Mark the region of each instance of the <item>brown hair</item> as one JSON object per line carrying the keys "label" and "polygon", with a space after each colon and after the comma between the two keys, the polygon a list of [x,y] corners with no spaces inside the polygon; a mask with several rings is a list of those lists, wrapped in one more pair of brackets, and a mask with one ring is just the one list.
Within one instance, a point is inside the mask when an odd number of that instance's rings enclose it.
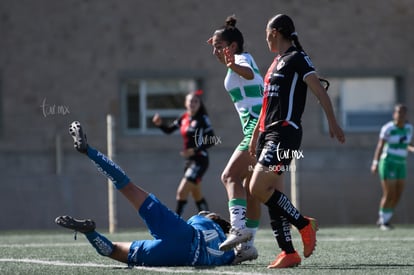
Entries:
{"label": "brown hair", "polygon": [[244,39],[242,34],[238,28],[236,28],[236,24],[237,20],[235,16],[233,15],[227,17],[224,26],[214,32],[214,35],[219,36],[221,40],[225,41],[229,44],[233,43],[231,42],[236,42],[238,46],[238,51],[237,49],[236,54],[241,54],[244,50]]}
{"label": "brown hair", "polygon": [[282,34],[285,38],[290,40],[294,42],[295,47],[300,51],[304,51],[300,43],[298,38],[298,34],[296,33],[294,24],[292,19],[288,16],[284,14],[278,14],[269,20],[268,26],[272,29],[275,29]]}

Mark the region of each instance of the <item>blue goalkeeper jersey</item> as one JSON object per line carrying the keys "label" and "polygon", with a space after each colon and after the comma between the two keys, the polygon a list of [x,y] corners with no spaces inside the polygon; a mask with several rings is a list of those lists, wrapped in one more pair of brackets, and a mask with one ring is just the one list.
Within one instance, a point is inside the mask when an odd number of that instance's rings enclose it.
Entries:
{"label": "blue goalkeeper jersey", "polygon": [[226,236],[221,227],[210,219],[199,215],[195,215],[186,222],[191,225],[195,228],[197,233],[193,243],[198,247],[195,251],[195,257],[199,252],[198,259],[195,265],[223,265],[230,264],[234,259],[235,255],[233,250],[225,252],[219,250],[219,246],[225,239],[226,241]]}
{"label": "blue goalkeeper jersey", "polygon": [[210,219],[203,216],[196,215],[186,221],[165,206],[151,193],[140,208],[139,213],[145,222],[151,235],[153,236],[153,240],[137,240],[132,242],[128,257],[128,265],[135,266],[211,266],[231,264],[235,256],[233,250],[225,252],[219,250],[219,245],[227,238],[220,226]]}

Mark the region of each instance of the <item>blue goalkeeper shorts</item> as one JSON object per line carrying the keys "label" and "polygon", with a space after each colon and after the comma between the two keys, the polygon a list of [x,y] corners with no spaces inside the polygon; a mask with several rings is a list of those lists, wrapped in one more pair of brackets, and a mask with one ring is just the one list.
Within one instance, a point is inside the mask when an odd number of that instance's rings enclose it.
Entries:
{"label": "blue goalkeeper shorts", "polygon": [[193,240],[196,233],[196,230],[184,220],[165,206],[151,193],[141,206],[139,213],[148,227],[150,234],[155,238],[152,240],[141,240],[133,241],[130,247],[130,251],[128,257],[128,265],[132,266],[136,265],[151,266],[174,266],[193,265],[196,250],[193,246]]}

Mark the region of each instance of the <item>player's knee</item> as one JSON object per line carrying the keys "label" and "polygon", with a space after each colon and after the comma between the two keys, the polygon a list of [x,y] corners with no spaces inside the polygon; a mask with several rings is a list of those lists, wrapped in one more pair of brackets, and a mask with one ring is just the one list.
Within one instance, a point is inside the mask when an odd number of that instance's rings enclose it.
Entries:
{"label": "player's knee", "polygon": [[221,175],[221,180],[224,185],[226,185],[227,180],[228,182],[229,174],[227,170],[224,170]]}
{"label": "player's knee", "polygon": [[227,170],[224,170],[221,176],[221,180],[224,185],[226,186],[230,184],[235,184],[233,183],[241,182],[241,179],[239,177],[229,170],[225,169]]}
{"label": "player's knee", "polygon": [[260,202],[264,203],[268,198],[273,193],[275,189],[271,186],[267,185],[266,186],[261,184],[254,184],[249,186],[250,193],[254,198]]}

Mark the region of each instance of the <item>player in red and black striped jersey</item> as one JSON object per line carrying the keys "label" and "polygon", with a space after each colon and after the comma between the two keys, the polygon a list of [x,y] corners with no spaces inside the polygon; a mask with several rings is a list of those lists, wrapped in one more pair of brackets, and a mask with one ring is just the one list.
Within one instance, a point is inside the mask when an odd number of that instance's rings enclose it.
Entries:
{"label": "player in red and black striped jersey", "polygon": [[208,205],[201,191],[201,180],[209,165],[209,158],[207,149],[217,143],[217,141],[206,110],[200,96],[200,91],[187,94],[185,102],[186,112],[184,113],[171,124],[167,125],[163,124],[160,116],[156,114],[153,119],[154,124],[160,128],[164,132],[169,134],[179,129],[184,141],[183,151],[180,154],[186,159],[185,172],[177,191],[176,197],[177,201],[176,214],[182,215],[189,193],[191,193],[195,201],[199,211],[208,210]]}
{"label": "player in red and black striped jersey", "polygon": [[282,251],[267,268],[278,268],[291,267],[300,264],[301,259],[293,246],[290,231],[290,223],[299,229],[304,247],[304,256],[308,257],[312,254],[316,244],[317,223],[315,219],[302,216],[283,192],[283,171],[290,171],[290,162],[294,157],[299,155],[302,136],[301,118],[305,106],[307,86],[318,99],[327,117],[331,137],[336,137],[341,144],[345,141],[344,133],[338,124],[335,117],[330,99],[325,89],[322,85],[310,60],[302,48],[292,20],[287,15],[279,14],[269,20],[266,29],[266,38],[270,51],[278,54],[269,68],[264,80],[264,93],[262,111],[250,145],[250,152],[256,155],[257,163],[253,172],[250,188],[252,194],[268,207],[272,230],[278,244]]}
{"label": "player in red and black striped jersey", "polygon": [[301,117],[305,107],[307,86],[306,82],[304,82],[305,78],[311,74],[315,74],[315,70],[308,56],[303,52],[298,51],[296,47],[291,45],[283,55],[279,55],[275,58],[266,75],[264,81],[264,93],[262,109],[263,109],[260,119],[260,131],[262,132],[278,123],[284,122],[289,124],[299,130],[301,122]]}

